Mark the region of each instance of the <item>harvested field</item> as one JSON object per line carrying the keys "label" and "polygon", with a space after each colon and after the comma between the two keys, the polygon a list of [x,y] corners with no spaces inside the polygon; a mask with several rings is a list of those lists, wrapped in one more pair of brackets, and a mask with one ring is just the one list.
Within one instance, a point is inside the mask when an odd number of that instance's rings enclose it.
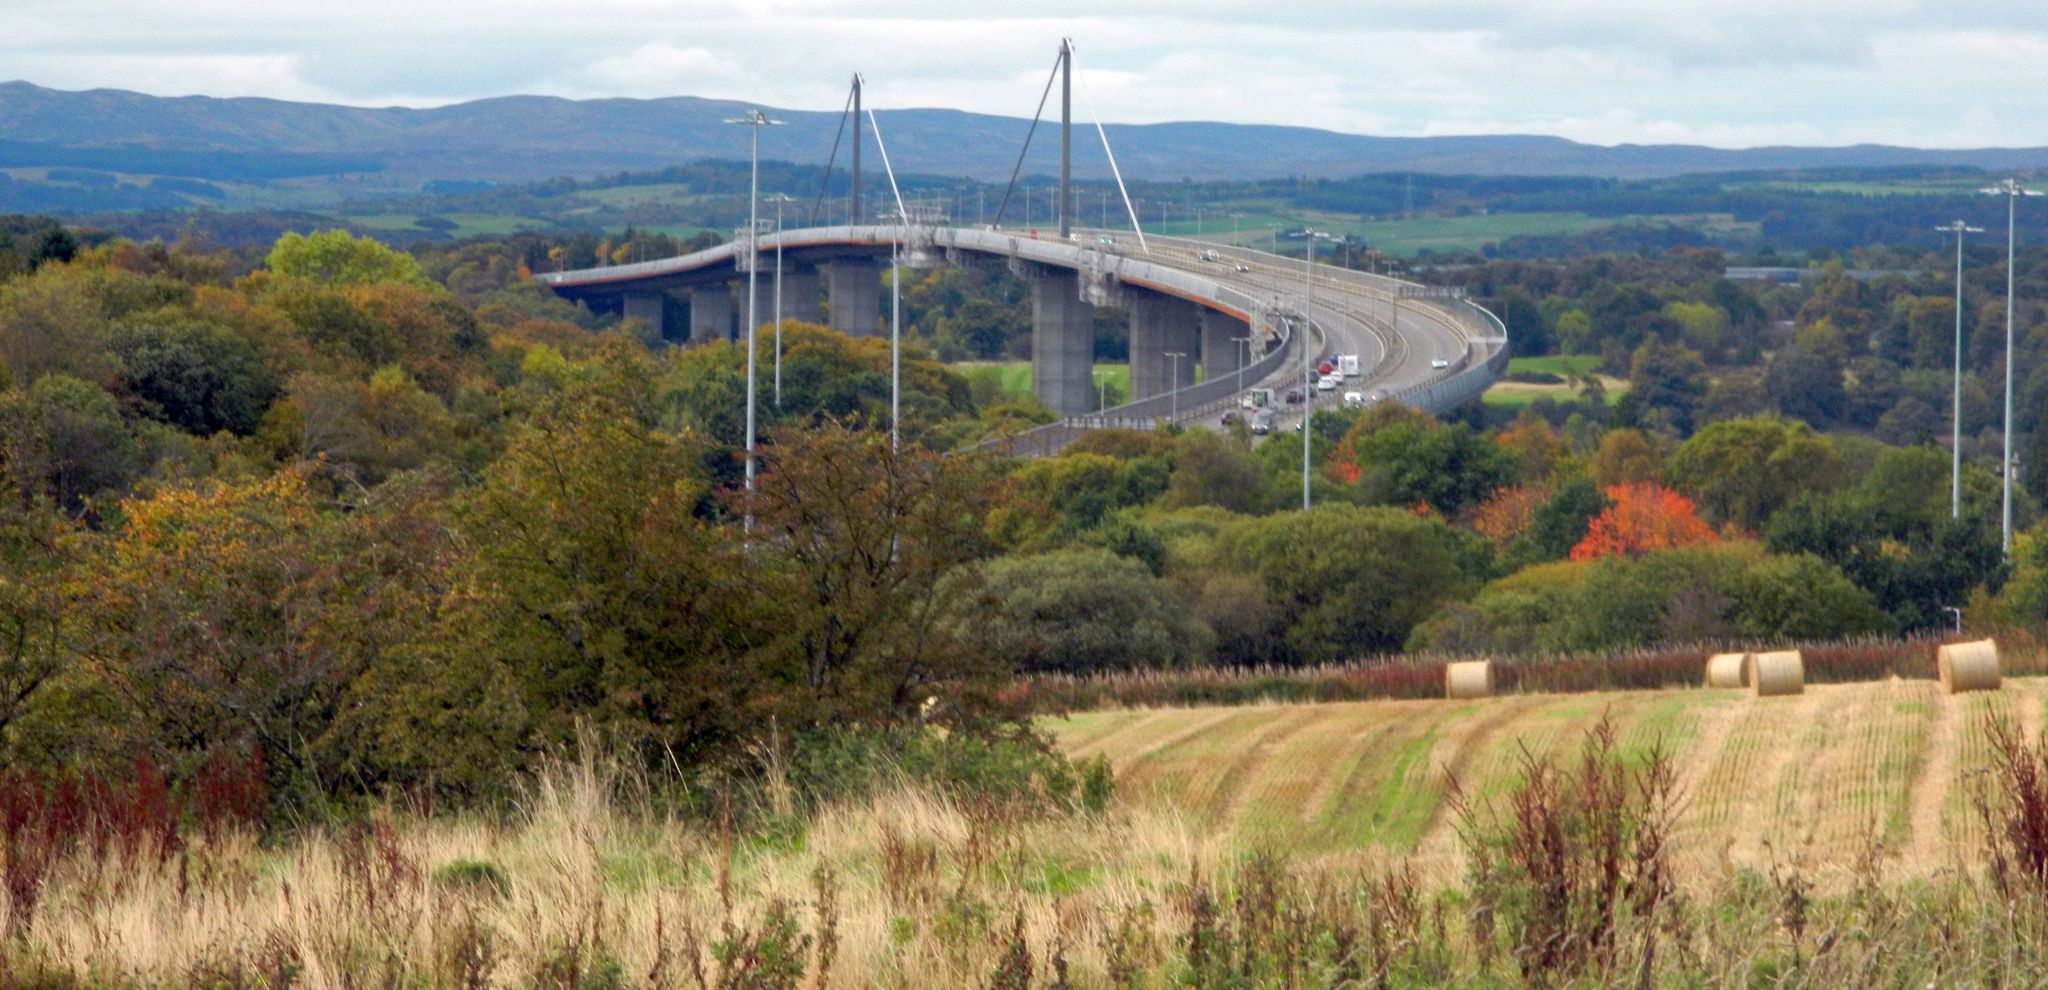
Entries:
{"label": "harvested field", "polygon": [[1469,793],[1496,795],[1512,782],[1521,747],[1540,753],[1575,745],[1602,713],[1612,713],[1624,751],[1640,753],[1660,741],[1672,751],[1686,798],[1679,833],[1684,858],[1711,871],[1785,864],[1824,873],[1851,871],[1875,847],[1887,872],[1923,877],[1957,862],[1958,849],[1976,840],[1967,797],[1972,775],[1984,764],[1983,719],[1995,711],[2033,733],[2042,725],[2048,678],[2008,678],[1999,692],[1951,697],[1930,679],[1810,685],[1802,695],[1761,699],[1726,691],[1683,689],[1558,695],[1518,694],[1477,701],[1385,701],[1096,711],[1047,723],[1048,730],[1075,757],[1105,756],[1114,763],[1123,799],[1176,813],[1205,838],[1284,848],[1306,856],[1352,856],[1361,849],[1417,859],[1424,870],[1449,878],[1461,866],[1446,797],[1454,775]]}

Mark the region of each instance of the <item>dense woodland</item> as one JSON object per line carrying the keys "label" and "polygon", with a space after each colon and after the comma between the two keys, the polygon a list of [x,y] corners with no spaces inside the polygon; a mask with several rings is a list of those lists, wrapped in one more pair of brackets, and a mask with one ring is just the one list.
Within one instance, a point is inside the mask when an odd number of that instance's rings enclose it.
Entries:
{"label": "dense woodland", "polygon": [[[13,767],[118,768],[142,755],[180,776],[255,765],[279,804],[307,812],[394,789],[489,799],[541,756],[595,727],[650,759],[697,769],[743,765],[762,736],[941,724],[987,740],[1027,734],[1016,677],[1157,667],[1298,665],[1398,653],[1596,652],[1655,643],[1902,635],[1954,622],[2025,633],[2048,619],[2048,547],[2034,494],[2019,486],[2014,560],[2000,559],[1996,459],[2001,271],[1979,264],[1969,287],[1963,512],[1951,520],[1944,429],[1949,300],[1938,274],[1860,281],[1832,269],[1802,284],[1731,284],[1711,250],[1469,269],[1472,290],[1498,303],[1522,349],[1592,353],[1632,387],[1613,404],[1590,374],[1571,403],[1542,402],[1510,420],[1477,406],[1448,423],[1392,406],[1315,417],[1315,510],[1299,512],[1299,444],[1210,431],[1098,432],[1052,459],[1014,461],[961,451],[973,441],[1046,419],[1036,402],[937,358],[1029,354],[1019,299],[990,274],[915,273],[901,450],[888,445],[886,344],[793,323],[785,328],[781,405],[761,364],[766,433],[755,490],[743,485],[743,350],[734,344],[651,350],[639,332],[551,298],[526,276],[561,246],[530,237],[401,252],[341,233],[283,236],[261,255],[88,236],[12,219],[0,283],[0,762]],[[2048,367],[2048,332],[2032,308],[2020,314],[2021,464],[2032,464]],[[2022,297],[2039,298],[2042,256],[2027,256]]]}

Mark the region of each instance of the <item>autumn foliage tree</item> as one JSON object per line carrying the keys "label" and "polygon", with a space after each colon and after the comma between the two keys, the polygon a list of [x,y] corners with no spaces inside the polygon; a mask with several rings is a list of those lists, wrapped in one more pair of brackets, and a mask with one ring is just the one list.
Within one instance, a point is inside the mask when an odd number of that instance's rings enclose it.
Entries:
{"label": "autumn foliage tree", "polygon": [[1613,504],[1591,520],[1585,537],[1570,551],[1571,560],[1587,560],[1612,556],[1641,556],[1645,553],[1715,542],[1715,532],[1698,518],[1691,500],[1659,485],[1643,483],[1628,483],[1610,487],[1606,493]]}

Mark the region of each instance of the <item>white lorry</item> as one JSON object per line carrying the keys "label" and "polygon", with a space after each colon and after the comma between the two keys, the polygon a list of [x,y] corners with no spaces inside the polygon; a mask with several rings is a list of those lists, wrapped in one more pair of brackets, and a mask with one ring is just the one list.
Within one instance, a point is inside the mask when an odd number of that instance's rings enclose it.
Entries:
{"label": "white lorry", "polygon": [[1338,372],[1348,379],[1357,376],[1360,372],[1360,365],[1359,356],[1355,354],[1341,354],[1337,356],[1336,366]]}

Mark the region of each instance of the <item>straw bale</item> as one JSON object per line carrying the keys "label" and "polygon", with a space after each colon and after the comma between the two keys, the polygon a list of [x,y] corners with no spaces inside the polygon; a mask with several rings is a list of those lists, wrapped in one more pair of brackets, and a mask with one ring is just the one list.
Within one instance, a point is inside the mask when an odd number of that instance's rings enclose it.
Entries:
{"label": "straw bale", "polygon": [[1941,645],[1937,651],[1937,665],[1939,678],[1944,688],[1951,694],[1973,691],[1998,690],[2002,684],[1995,640],[1987,640]]}
{"label": "straw bale", "polygon": [[1749,653],[1721,653],[1709,657],[1706,667],[1706,686],[1710,688],[1742,688],[1748,686],[1748,669]]}
{"label": "straw bale", "polygon": [[1470,699],[1491,697],[1493,693],[1493,684],[1490,661],[1467,661],[1448,663],[1445,670],[1446,697],[1452,699]]}
{"label": "straw bale", "polygon": [[1803,658],[1798,650],[1750,654],[1747,666],[1747,680],[1755,696],[1759,697],[1802,694],[1803,690]]}

